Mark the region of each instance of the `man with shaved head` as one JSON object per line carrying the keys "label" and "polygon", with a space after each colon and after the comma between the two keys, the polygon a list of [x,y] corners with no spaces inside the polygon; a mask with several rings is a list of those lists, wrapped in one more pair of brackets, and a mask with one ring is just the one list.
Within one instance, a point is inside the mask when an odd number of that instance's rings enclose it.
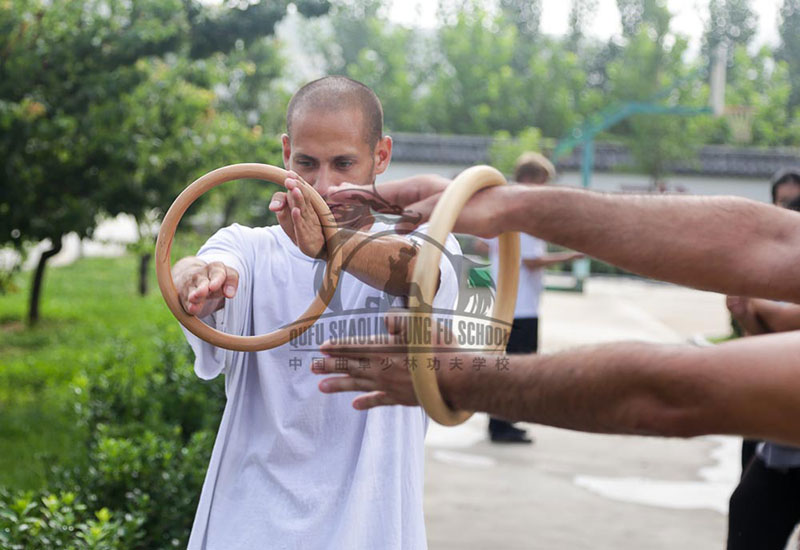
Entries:
{"label": "man with shaved head", "polygon": [[383,113],[382,106],[378,98],[372,90],[361,83],[345,77],[335,76],[313,81],[302,88],[292,97],[288,106],[286,120],[288,136],[292,134],[295,120],[298,116],[302,120],[309,112],[322,113],[329,113],[339,111],[348,111],[360,113],[364,139],[371,144],[377,143],[382,139]]}
{"label": "man with shaved head", "polygon": [[[407,296],[419,237],[394,235],[391,227],[370,219],[364,207],[334,212],[349,228],[339,231],[345,269],[330,308],[305,334],[280,347],[255,353],[220,350],[186,333],[196,355],[195,372],[203,379],[225,374],[227,401],[188,546],[193,550],[364,548],[413,549],[426,548],[422,503],[423,443],[428,418],[420,408],[392,408],[360,416],[352,415],[347,396],[331,400],[318,392],[311,366],[321,355],[318,344],[356,322],[381,314],[368,305],[387,304]],[[287,133],[282,136],[283,160],[289,172],[285,192],[274,193],[270,206],[280,225],[261,229],[234,225],[218,231],[195,256],[179,260],[172,270],[184,309],[220,330],[237,335],[264,334],[299,319],[315,297],[319,286],[315,276],[329,255],[318,218],[309,203],[309,185],[325,198],[329,188],[346,181],[369,188],[390,163],[392,140],[383,134],[381,102],[368,87],[345,77],[333,76],[310,82],[294,95],[287,110]],[[451,309],[458,295],[454,268],[443,262],[434,306]],[[457,252],[458,245],[451,236],[446,247]]]}

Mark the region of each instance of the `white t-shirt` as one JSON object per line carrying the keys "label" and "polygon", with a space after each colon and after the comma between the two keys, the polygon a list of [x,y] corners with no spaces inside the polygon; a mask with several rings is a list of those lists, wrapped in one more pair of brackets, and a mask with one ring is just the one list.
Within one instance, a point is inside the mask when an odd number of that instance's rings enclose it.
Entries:
{"label": "white t-shirt", "polygon": [[[544,241],[524,233],[520,233],[520,259],[521,259],[518,291],[514,318],[536,318],[539,314],[539,308],[540,296],[543,290],[543,269],[528,269],[521,260],[532,260],[543,256],[546,250]],[[495,282],[498,280],[499,266],[499,239],[495,238],[487,241],[489,248],[489,256],[491,264],[492,276]]]}
{"label": "white t-shirt", "polygon": [[[320,376],[311,373],[310,366],[319,344],[348,318],[363,317],[383,321],[373,307],[388,300],[384,292],[372,288],[344,272],[337,292],[343,312],[374,309],[366,314],[332,313],[330,307],[309,331],[311,343],[299,339],[274,349],[250,354],[219,349],[184,331],[196,355],[195,370],[199,378],[210,379],[224,372],[227,400],[188,545],[189,550],[316,549],[417,549],[426,547],[423,508],[423,443],[428,418],[419,407],[383,407],[364,412],[352,409],[353,393],[328,395],[318,391]],[[236,296],[204,321],[228,333],[246,335],[267,333],[300,317],[315,296],[314,269],[325,265],[304,255],[278,226],[257,229],[235,225],[218,231],[197,253],[204,261],[221,261],[239,271],[240,282]],[[458,286],[455,272],[446,260],[441,263],[441,282],[433,307],[452,308],[457,298]],[[450,235],[446,247],[457,252],[458,243]],[[389,228],[376,223],[371,232]]]}

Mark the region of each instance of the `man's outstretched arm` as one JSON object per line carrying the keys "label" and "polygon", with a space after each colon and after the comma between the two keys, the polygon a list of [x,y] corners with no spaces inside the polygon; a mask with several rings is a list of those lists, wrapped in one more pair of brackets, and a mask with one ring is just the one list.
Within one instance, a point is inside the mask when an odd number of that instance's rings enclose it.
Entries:
{"label": "man's outstretched arm", "polygon": [[[491,358],[482,369],[473,368],[476,353],[456,352],[440,356],[441,368],[437,374],[444,399],[454,408],[486,412],[501,417],[590,432],[688,437],[705,434],[735,434],[800,444],[800,425],[795,421],[800,413],[800,380],[793,365],[800,354],[800,334],[790,333],[747,338],[709,348],[627,342],[599,345],[551,355],[509,355],[508,370],[497,368]],[[342,374],[342,365],[336,358],[349,358],[347,374],[323,379],[319,385],[323,392],[365,391],[353,401],[357,410],[392,404],[416,405],[410,378],[399,353],[391,369],[385,368],[389,355],[377,347],[324,344],[321,351],[330,356],[314,368],[318,374]],[[461,369],[448,368],[456,355],[460,360]]]}
{"label": "man's outstretched arm", "polygon": [[[563,187],[514,185],[484,189],[470,200],[460,214],[454,231],[491,237],[506,231],[521,231],[649,277],[733,295],[746,295],[800,302],[800,214],[744,199],[732,197],[641,196],[602,193]],[[418,223],[427,220],[447,183],[439,177],[422,176],[379,185],[377,189],[385,201],[413,212]],[[353,187],[341,186],[330,191],[330,195],[343,203],[356,191]]]}
{"label": "man's outstretched arm", "polygon": [[584,253],[645,276],[707,290],[728,293],[800,301],[800,214],[737,197],[638,196],[598,193],[575,189],[552,187],[530,188],[517,186],[510,189],[516,195],[509,203],[509,214],[505,222],[505,230],[519,230]]}

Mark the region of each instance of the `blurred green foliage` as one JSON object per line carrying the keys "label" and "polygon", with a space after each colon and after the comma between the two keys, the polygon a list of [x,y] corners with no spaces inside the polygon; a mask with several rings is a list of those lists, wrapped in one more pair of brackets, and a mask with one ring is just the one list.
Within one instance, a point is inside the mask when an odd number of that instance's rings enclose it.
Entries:
{"label": "blurred green foliage", "polygon": [[[654,101],[663,105],[699,107],[708,104],[710,55],[719,43],[728,46],[727,105],[754,107],[751,144],[767,146],[796,146],[799,113],[795,111],[800,83],[791,68],[800,62],[800,47],[794,46],[800,33],[800,1],[784,0],[780,26],[781,46],[753,49],[757,19],[751,0],[713,0],[709,3],[700,57],[691,57],[687,51],[688,39],[673,29],[672,16],[664,0],[618,0],[622,34],[603,41],[587,36],[586,29],[598,7],[596,0],[571,1],[568,33],[555,37],[540,27],[541,3],[512,0],[464,0],[440,2],[436,21],[406,28],[389,20],[389,0],[332,0],[330,14],[316,22],[304,23],[312,50],[323,57],[327,71],[347,74],[369,83],[383,100],[389,131],[489,134],[526,140],[524,133],[538,127],[545,140],[556,140],[603,109],[628,101]],[[702,144],[739,144],[729,117],[657,115],[636,115],[612,127],[601,137],[630,145],[637,169],[651,176],[655,185],[668,176],[665,168],[676,159],[689,159]]]}
{"label": "blurred green foliage", "polygon": [[[45,302],[46,320],[34,329],[21,329],[13,319],[23,304],[18,293],[0,297],[0,448],[0,488],[0,548],[172,548],[185,546],[225,400],[222,378],[204,383],[193,374],[191,354],[177,324],[158,296],[139,297],[133,285],[123,285],[136,258],[128,257],[112,259],[87,259],[51,271],[49,299]],[[203,236],[176,242],[176,254],[193,252]]]}
{"label": "blurred green foliage", "polygon": [[[100,215],[132,214],[143,228],[160,216],[179,191],[195,178],[218,166],[245,161],[279,162],[275,134],[261,127],[261,108],[275,106],[263,96],[270,93],[269,83],[282,75],[283,62],[270,38],[277,23],[286,15],[288,0],[237,5],[208,6],[195,0],[79,0],[61,3],[42,0],[5,0],[0,3],[0,151],[5,169],[0,172],[0,247],[7,245],[20,249],[29,243],[49,239],[56,250],[67,232],[90,237]],[[37,320],[39,290],[47,257],[43,256],[31,287],[30,323]],[[327,11],[327,0],[306,0],[293,5],[310,17]],[[144,230],[141,238],[148,240],[153,236]]]}

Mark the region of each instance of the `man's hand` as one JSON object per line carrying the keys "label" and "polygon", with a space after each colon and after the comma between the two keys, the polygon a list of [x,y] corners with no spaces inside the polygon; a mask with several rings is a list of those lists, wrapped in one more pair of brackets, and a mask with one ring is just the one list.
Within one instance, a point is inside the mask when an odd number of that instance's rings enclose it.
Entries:
{"label": "man's hand", "polygon": [[[312,361],[312,372],[321,375],[338,375],[325,378],[319,383],[319,389],[325,393],[353,392],[352,391],[364,392],[353,400],[352,405],[356,410],[365,410],[380,406],[398,405],[415,406],[419,404],[416,397],[407,361],[406,345],[408,341],[403,330],[405,325],[401,323],[401,314],[388,314],[386,320],[389,336],[389,342],[369,345],[350,343],[346,341],[326,342],[319,349],[326,357],[321,361]],[[457,353],[453,343],[453,352],[438,352],[435,358],[438,362],[437,375],[439,379],[448,370],[454,357],[459,356],[458,363],[461,369],[467,369],[475,353]],[[431,368],[427,365],[417,365],[410,368]],[[431,338],[436,339],[435,333]]]}
{"label": "man's hand", "polygon": [[205,317],[223,306],[225,298],[233,298],[238,288],[239,275],[236,270],[219,262],[207,263],[195,257],[187,257],[177,261],[171,270],[181,304],[188,314],[201,318]]}
{"label": "man's hand", "polygon": [[[363,204],[366,194],[377,193],[381,201],[373,208],[382,213],[391,214],[403,213],[396,227],[399,233],[410,232],[421,224],[428,221],[433,210],[450,180],[434,175],[424,175],[383,183],[372,188],[345,183],[331,188],[327,195],[329,204]],[[508,209],[513,191],[509,186],[496,186],[481,190],[470,199],[462,210],[455,224],[454,232],[467,233],[486,238],[495,237],[506,230],[502,224],[504,220],[503,212]]]}
{"label": "man's hand", "polygon": [[274,193],[268,209],[276,213],[278,221],[285,232],[304,254],[316,259],[325,259],[326,253],[325,240],[319,220],[309,198],[310,186],[295,173],[290,171],[285,183],[287,191]]}

